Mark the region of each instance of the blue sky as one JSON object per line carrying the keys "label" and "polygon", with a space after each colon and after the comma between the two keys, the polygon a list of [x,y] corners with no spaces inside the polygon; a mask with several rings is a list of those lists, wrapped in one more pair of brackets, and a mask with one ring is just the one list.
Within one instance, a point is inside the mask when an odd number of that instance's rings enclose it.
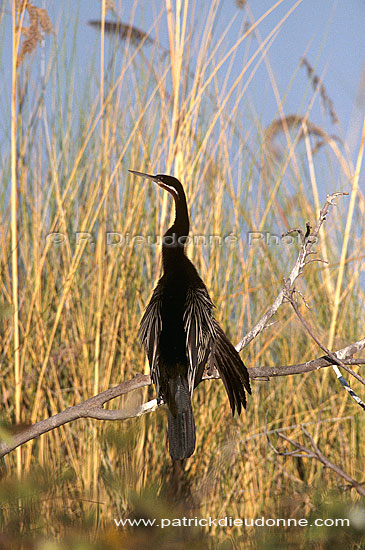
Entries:
{"label": "blue sky", "polygon": [[[319,76],[323,75],[323,83],[337,113],[345,137],[349,139],[355,156],[358,147],[365,102],[365,76],[360,96],[359,91],[362,74],[365,69],[365,0],[334,1],[330,0],[303,0],[287,20],[269,51],[268,57],[271,63],[280,94],[284,94],[304,52]],[[255,76],[248,92],[251,101],[257,102],[256,108],[258,112],[263,112],[264,122],[269,123],[273,120],[277,107],[264,63]],[[143,30],[148,30],[165,5],[162,0],[138,2],[136,9],[133,1],[122,1],[121,20],[130,23],[133,11],[133,24]],[[85,24],[90,19],[100,18],[100,3],[96,1],[85,1],[80,2],[80,23],[85,22],[82,34],[79,38],[78,54],[87,60],[89,48],[98,38],[98,33]],[[238,10],[233,0],[222,0],[216,35],[220,33],[219,25],[224,29],[235,14],[236,18],[229,37],[233,43],[236,39],[243,20],[246,16],[245,10]],[[299,111],[308,81],[305,70],[301,67],[285,102],[285,114],[291,114]],[[284,14],[295,4],[294,0],[289,0],[282,3],[271,15],[260,24],[259,31],[264,39]],[[247,3],[256,20],[275,3],[271,0],[256,0]],[[158,27],[158,38],[162,45],[168,46],[167,26],[164,14]],[[204,24],[204,17],[210,3],[204,0],[199,2],[201,7],[196,17],[201,19],[200,24]],[[314,109],[312,117],[319,117],[312,122],[321,123],[320,113]],[[63,5],[71,11],[73,3],[66,0]]]}
{"label": "blue sky", "polygon": [[[350,147],[352,159],[356,158],[365,103],[365,77],[360,91],[361,78],[365,71],[364,57],[365,49],[365,0],[334,1],[330,0],[303,0],[286,21],[270,49],[268,56],[280,95],[284,96],[293,76],[297,72],[284,104],[284,111],[287,115],[306,111],[303,99],[308,88],[308,78],[303,67],[298,69],[299,62],[304,53],[318,75],[323,75],[323,83],[337,113],[343,133]],[[98,69],[97,57],[100,38],[99,33],[87,25],[89,19],[100,19],[101,3],[97,0],[68,0],[49,2],[38,0],[36,5],[46,7],[56,28],[61,21],[61,30],[66,27],[66,32],[72,32],[75,16],[79,19],[76,47],[72,49],[72,39],[68,40],[71,48],[67,53],[76,63],[80,88],[84,88],[85,78],[90,78],[89,69],[91,58],[96,55],[94,66]],[[166,14],[163,10],[166,3],[162,0],[152,0],[136,2],[129,0],[115,1],[122,22],[131,24],[148,32],[159,14],[163,12],[159,23],[151,33],[164,46],[168,46]],[[277,106],[264,62],[251,82],[246,97],[267,126],[277,115]],[[226,42],[234,43],[239,35],[241,26],[247,15],[246,9],[238,10],[234,0],[221,0],[214,39],[218,38],[231,19],[236,17]],[[2,119],[7,118],[10,78],[11,39],[10,30],[10,13],[6,13],[3,22],[2,36],[3,44],[2,53],[3,97],[1,101]],[[259,26],[260,35],[265,38],[284,14],[295,4],[295,0],[286,0],[267,18]],[[257,19],[275,4],[272,0],[256,0],[246,2],[253,17]],[[201,0],[193,22],[197,30],[203,25],[210,2]],[[323,120],[319,101],[317,101],[310,118],[315,123],[322,124]],[[232,79],[241,68],[233,66]],[[333,132],[340,132],[334,127]]]}

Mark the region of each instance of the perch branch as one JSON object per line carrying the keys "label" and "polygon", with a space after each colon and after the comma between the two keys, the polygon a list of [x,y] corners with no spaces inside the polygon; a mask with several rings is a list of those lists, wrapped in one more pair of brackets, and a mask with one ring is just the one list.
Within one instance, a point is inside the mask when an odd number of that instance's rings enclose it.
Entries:
{"label": "perch branch", "polygon": [[51,417],[41,421],[17,433],[8,436],[8,441],[1,441],[0,446],[0,457],[5,455],[20,445],[60,426],[80,418],[93,418],[107,420],[123,420],[127,418],[135,417],[154,410],[157,406],[157,399],[133,409],[126,409],[118,411],[103,409],[103,405],[108,401],[151,383],[150,376],[146,375],[137,375],[136,377],[119,385],[109,389],[83,402],[68,408],[61,412]]}
{"label": "perch branch", "polygon": [[[17,433],[8,436],[6,440],[0,441],[0,457],[4,456],[22,444],[60,426],[81,418],[92,418],[102,420],[123,420],[140,416],[153,411],[158,407],[157,398],[134,408],[118,410],[103,409],[103,405],[109,401],[131,391],[151,384],[151,376],[139,374],[131,380],[124,382],[74,406],[70,407],[51,417],[43,420]],[[254,367],[248,369],[250,379],[254,379],[301,374],[313,371],[333,365],[333,360],[328,355],[309,362],[295,365],[278,367]],[[340,357],[345,362],[353,364],[354,360],[350,357],[365,348],[365,338],[335,352],[336,357]],[[204,372],[203,379],[220,378],[214,373]],[[365,358],[356,360],[356,364],[365,364]]]}

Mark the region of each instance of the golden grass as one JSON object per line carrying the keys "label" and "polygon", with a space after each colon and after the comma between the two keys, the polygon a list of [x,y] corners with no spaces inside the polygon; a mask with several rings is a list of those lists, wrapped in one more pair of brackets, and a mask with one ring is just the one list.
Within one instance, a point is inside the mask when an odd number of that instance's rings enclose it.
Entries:
{"label": "golden grass", "polygon": [[[214,36],[219,1],[211,1],[197,37],[188,10],[198,8],[195,3],[167,1],[157,20],[166,17],[169,40],[168,56],[162,56],[156,20],[139,41],[127,35],[111,55],[103,24],[109,3],[101,0],[101,56],[97,67],[91,67],[85,102],[71,106],[69,100],[75,90],[72,70],[62,73],[62,56],[50,48],[49,75],[61,74],[69,95],[62,101],[56,78],[47,78],[53,100],[41,111],[41,127],[32,115],[38,104],[38,91],[24,92],[22,114],[16,111],[17,78],[24,78],[28,57],[14,58],[11,133],[11,209],[3,198],[0,240],[0,285],[3,325],[0,329],[3,417],[9,424],[38,421],[149,368],[136,339],[139,319],[160,272],[159,248],[131,242],[134,235],[160,236],[171,218],[171,202],[166,195],[129,177],[127,168],[173,173],[183,180],[191,209],[192,235],[237,235],[236,245],[188,246],[188,251],[207,284],[221,322],[236,343],[273,301],[295,257],[297,245],[247,244],[247,232],[261,230],[276,234],[315,220],[325,193],[352,188],[349,208],[345,198],[328,216],[318,248],[330,265],[310,264],[298,285],[313,309],[305,314],[323,341],[336,348],[361,337],[364,318],[361,306],[361,215],[364,201],[358,185],[362,156],[361,148],[355,169],[347,159],[346,145],[327,129],[311,123],[311,108],[324,91],[319,84],[302,99],[306,109],[288,117],[266,54],[299,0],[262,39],[259,24],[283,3],[279,0],[257,22],[237,11],[221,36]],[[198,516],[268,517],[305,517],[336,499],[343,505],[342,514],[358,499],[356,492],[343,493],[342,482],[316,462],[275,456],[266,443],[265,430],[283,429],[290,438],[301,439],[300,423],[305,423],[324,454],[361,482],[364,441],[360,408],[352,402],[329,371],[253,384],[253,393],[242,419],[232,419],[221,382],[203,382],[193,395],[198,437],[196,454],[186,463],[186,476],[199,505]],[[144,501],[146,514],[165,514],[164,495],[172,472],[167,451],[165,411],[114,425],[80,420],[29,443],[4,459],[1,522],[10,532],[15,518],[20,519],[21,531],[27,535],[37,529],[60,540],[74,521],[91,539],[103,531],[107,538],[114,517],[137,513]],[[305,361],[322,354],[307,336],[289,308],[281,308],[274,323],[242,353],[247,366],[282,365]],[[245,104],[246,93],[261,64],[265,62],[279,109],[267,129],[253,107]],[[212,531],[218,542],[237,549],[243,536],[248,548],[263,547],[253,530],[243,534],[232,528]],[[132,405],[153,396],[152,387],[111,403],[112,408]],[[18,52],[26,4],[13,14],[13,35]],[[129,236],[131,244],[119,247],[107,245],[107,230]],[[241,31],[233,45],[226,40],[236,17],[242,17]],[[22,500],[22,511],[13,505],[5,486]],[[58,245],[48,236],[55,231],[67,237]],[[17,470],[24,485],[12,485],[11,473]],[[76,231],[89,233],[92,239],[76,242]],[[1,165],[3,183],[9,181],[8,169]],[[244,124],[240,123],[242,105],[247,107]],[[313,142],[316,137],[323,143],[319,150]]]}
{"label": "golden grass", "polygon": [[341,250],[341,256],[334,298],[334,305],[330,328],[328,345],[331,349],[333,345],[336,325],[340,301],[340,296],[342,288],[344,270],[350,237],[353,233],[352,228],[353,219],[355,206],[357,201],[357,195],[359,191],[359,179],[362,165],[365,135],[365,119],[364,117],[360,146],[357,158],[355,172],[352,179],[352,185],[349,209],[347,215],[342,249]]}
{"label": "golden grass", "polygon": [[[14,333],[13,340],[14,366],[15,398],[15,420],[17,424],[20,422],[21,386],[20,369],[19,330],[19,308],[18,285],[18,252],[17,209],[18,203],[17,180],[17,157],[16,153],[17,143],[17,127],[16,122],[17,114],[16,107],[17,85],[17,75],[18,53],[20,34],[16,27],[16,20],[17,18],[14,1],[12,11],[13,33],[12,48],[13,46],[12,71],[11,117],[11,247],[12,269],[12,279],[11,283],[12,293],[13,321],[13,329]],[[21,452],[18,448],[16,451],[17,463],[17,473],[20,478],[22,468],[21,459]],[[24,9],[18,17],[23,18],[24,14]]]}

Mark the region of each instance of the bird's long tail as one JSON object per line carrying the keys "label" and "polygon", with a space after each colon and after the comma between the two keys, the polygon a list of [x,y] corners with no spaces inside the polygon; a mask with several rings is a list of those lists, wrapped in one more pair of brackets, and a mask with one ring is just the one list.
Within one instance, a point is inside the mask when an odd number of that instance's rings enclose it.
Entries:
{"label": "bird's long tail", "polygon": [[216,337],[209,361],[213,363],[217,368],[225,387],[229,400],[233,415],[236,409],[239,416],[241,412],[241,406],[246,407],[246,399],[245,390],[251,394],[248,372],[238,353],[221,328],[218,323],[214,321],[215,325]]}
{"label": "bird's long tail", "polygon": [[179,374],[177,377],[169,380],[169,393],[168,428],[169,450],[172,460],[181,460],[187,458],[193,454],[195,447],[195,425],[191,402],[190,394],[187,386]]}

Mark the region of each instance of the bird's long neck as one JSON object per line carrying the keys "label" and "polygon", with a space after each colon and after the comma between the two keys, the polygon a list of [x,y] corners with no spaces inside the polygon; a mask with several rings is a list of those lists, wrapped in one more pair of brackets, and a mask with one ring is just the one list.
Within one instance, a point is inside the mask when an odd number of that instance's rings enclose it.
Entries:
{"label": "bird's long neck", "polygon": [[164,272],[171,271],[171,272],[179,268],[179,264],[183,260],[185,253],[184,247],[185,247],[186,238],[189,233],[189,218],[186,199],[184,191],[182,189],[177,196],[174,195],[175,209],[175,220],[172,226],[164,234],[162,246],[162,255]]}

